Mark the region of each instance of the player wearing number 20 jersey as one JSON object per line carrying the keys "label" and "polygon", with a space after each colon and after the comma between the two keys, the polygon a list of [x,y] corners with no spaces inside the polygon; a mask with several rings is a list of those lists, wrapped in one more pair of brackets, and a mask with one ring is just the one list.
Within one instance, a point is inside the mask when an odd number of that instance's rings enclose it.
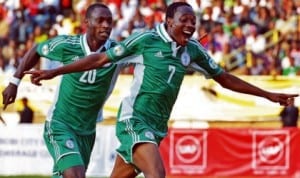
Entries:
{"label": "player wearing number 20 jersey", "polygon": [[[130,96],[124,98],[121,106],[119,110],[117,128],[117,135],[121,141],[121,147],[117,150],[127,162],[132,162],[131,157],[132,147],[129,143],[134,144],[140,142],[150,142],[159,143],[162,138],[166,135],[168,129],[167,125],[169,117],[176,99],[187,68],[190,67],[202,73],[208,78],[221,74],[223,70],[210,58],[199,43],[195,40],[190,40],[185,47],[177,46],[175,41],[173,41],[166,31],[163,24],[156,27],[153,31],[145,32],[132,35],[118,45],[105,52],[112,62],[126,62],[135,64],[134,77]],[[135,56],[126,60],[120,60],[126,56]]]}
{"label": "player wearing number 20 jersey", "polygon": [[[68,125],[77,133],[81,135],[87,135],[95,132],[96,121],[97,117],[101,117],[102,112],[100,112],[105,101],[110,94],[113,88],[118,75],[120,66],[113,64],[108,64],[102,68],[82,72],[67,74],[62,76],[55,100],[52,107],[49,112],[47,119],[49,121],[53,119],[60,122]],[[38,45],[37,51],[41,57],[42,56],[52,60],[60,61],[65,65],[73,62],[83,57],[92,53],[87,43],[86,35],[78,35],[76,36],[59,36]],[[107,49],[116,44],[113,40],[107,40],[105,44],[97,52],[105,51]]]}
{"label": "player wearing number 20 jersey", "polygon": [[[58,86],[57,93],[52,106],[45,122],[43,136],[47,148],[53,159],[53,178],[57,178],[66,177],[70,178],[79,177],[84,177],[89,164],[90,158],[95,141],[96,133],[96,122],[101,115],[102,106],[112,90],[121,66],[114,64],[107,64],[101,68],[87,71],[80,72],[72,74],[67,74],[62,77]],[[109,39],[110,34],[113,27],[113,20],[111,11],[106,5],[99,3],[93,3],[88,6],[83,21],[85,28],[85,33],[80,35],[79,34],[74,36],[68,35],[57,36],[46,41],[35,45],[27,51],[24,57],[13,76],[9,84],[2,93],[4,107],[14,102],[17,95],[17,88],[26,71],[32,69],[40,60],[42,56],[50,60],[62,62],[64,66],[68,64],[72,64],[93,52],[98,53],[114,46],[115,42]],[[34,82],[33,76],[31,81]],[[84,69],[84,66],[79,67]]]}
{"label": "player wearing number 20 jersey", "polygon": [[[53,169],[53,177],[58,177],[62,175],[63,171],[73,166],[83,165],[87,168],[92,150],[95,140],[96,121],[102,119],[102,108],[105,101],[111,93],[115,84],[118,75],[121,68],[121,64],[118,65],[110,63],[100,68],[82,72],[67,74],[63,75],[60,81],[55,99],[51,107],[47,116],[44,131],[44,139],[47,147],[55,162]],[[86,33],[85,35],[67,36],[65,35],[56,37],[38,45],[37,50],[38,54],[51,60],[60,61],[65,65],[76,61],[92,53],[87,43]],[[108,39],[96,52],[104,51],[117,43],[112,40]]]}

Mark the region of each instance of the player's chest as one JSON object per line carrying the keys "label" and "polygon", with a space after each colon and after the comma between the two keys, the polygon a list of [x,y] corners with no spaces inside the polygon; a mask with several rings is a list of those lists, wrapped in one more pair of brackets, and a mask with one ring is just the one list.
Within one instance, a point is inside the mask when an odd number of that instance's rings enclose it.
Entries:
{"label": "player's chest", "polygon": [[72,73],[68,76],[69,80],[75,82],[73,83],[89,84],[93,84],[91,85],[102,83],[109,83],[114,75],[116,69],[115,65],[111,65],[104,68],[93,69],[81,72]]}
{"label": "player's chest", "polygon": [[184,47],[179,48],[175,48],[170,45],[163,45],[159,46],[154,47],[156,48],[151,48],[145,49],[143,55],[144,61],[147,66],[150,66],[156,68],[169,68],[169,66],[174,66],[182,70],[187,68],[186,67],[190,64],[191,60],[191,57],[187,51],[188,50]]}

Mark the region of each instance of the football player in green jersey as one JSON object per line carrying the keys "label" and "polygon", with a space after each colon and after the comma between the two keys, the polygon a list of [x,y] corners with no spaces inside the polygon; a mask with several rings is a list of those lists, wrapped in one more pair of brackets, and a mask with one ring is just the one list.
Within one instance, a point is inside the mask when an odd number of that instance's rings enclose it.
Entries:
{"label": "football player in green jersey", "polygon": [[[133,34],[117,45],[103,53],[93,54],[88,56],[83,59],[71,64],[56,69],[45,71],[46,70],[29,71],[25,73],[31,74],[33,84],[40,84],[40,80],[53,78],[55,76],[67,73],[93,69],[104,65],[109,62],[127,62],[135,64],[134,75],[131,91],[128,97],[124,98],[119,109],[116,127],[117,136],[121,144],[117,150],[118,154],[111,177],[111,178],[130,177],[123,174],[123,171],[128,169],[141,171],[146,178],[165,178],[165,171],[158,147],[162,139],[167,135],[169,118],[187,68],[191,68],[218,82],[223,87],[238,92],[259,96],[282,105],[287,105],[291,98],[298,96],[298,94],[287,94],[270,92],[257,87],[225,71],[219,66],[214,61],[208,54],[197,40],[191,38],[195,30],[196,18],[191,6],[184,2],[176,2],[169,5],[167,9],[165,22],[159,25],[151,31]],[[122,58],[135,55],[135,58],[121,60]]]}
{"label": "football player in green jersey", "polygon": [[[118,75],[121,66],[111,63],[101,68],[91,70],[77,73],[67,74],[62,77],[57,92],[55,100],[47,116],[43,136],[48,149],[54,161],[53,172],[53,177],[76,178],[84,178],[86,170],[90,161],[90,157],[95,140],[95,131],[97,118],[102,118],[101,111],[105,101],[111,93]],[[17,94],[18,85],[23,76],[23,72],[32,68],[37,64],[41,57],[45,57],[51,60],[58,61],[64,64],[68,64],[80,59],[89,54],[104,51],[117,43],[109,38],[113,24],[112,14],[108,7],[99,3],[90,5],[87,9],[85,22],[87,29],[85,34],[72,36],[68,35],[62,35],[48,40],[33,47],[24,57],[24,59],[17,69],[9,84],[2,93],[4,107],[14,102]]]}

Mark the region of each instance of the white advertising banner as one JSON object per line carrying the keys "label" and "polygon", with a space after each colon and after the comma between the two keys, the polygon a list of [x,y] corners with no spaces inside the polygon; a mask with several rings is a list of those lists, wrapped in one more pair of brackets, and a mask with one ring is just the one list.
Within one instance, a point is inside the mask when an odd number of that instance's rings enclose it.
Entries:
{"label": "white advertising banner", "polygon": [[42,138],[42,132],[43,128],[42,125],[32,124],[21,124],[23,125],[10,126],[12,127],[1,126],[0,131],[0,160],[1,164],[0,169],[0,175],[8,175],[31,174],[37,174],[50,175],[52,167],[52,160],[47,151]]}
{"label": "white advertising banner", "polygon": [[[5,126],[0,125],[0,175],[31,175],[35,174],[42,175],[51,175],[53,162],[47,150],[42,137],[43,129],[43,124],[19,124],[21,125]],[[97,125],[97,133],[95,146],[91,158],[90,166],[87,171],[87,176],[109,176],[110,173],[113,166],[116,155],[115,150],[119,144],[115,136],[115,126],[113,125],[106,126],[102,125]]]}

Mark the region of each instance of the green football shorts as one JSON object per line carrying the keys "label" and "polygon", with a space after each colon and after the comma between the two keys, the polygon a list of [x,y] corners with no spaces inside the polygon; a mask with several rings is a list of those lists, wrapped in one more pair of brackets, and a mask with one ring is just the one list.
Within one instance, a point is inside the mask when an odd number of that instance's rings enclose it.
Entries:
{"label": "green football shorts", "polygon": [[142,121],[136,118],[129,118],[131,119],[126,119],[121,121],[117,121],[116,126],[116,133],[118,138],[120,142],[120,147],[116,150],[126,163],[130,163],[134,165],[132,155],[133,157],[133,153],[132,153],[134,145],[138,144],[139,143],[145,143],[145,142],[154,144],[159,145],[163,137],[159,136],[158,135],[154,130],[149,127]]}
{"label": "green football shorts", "polygon": [[56,121],[52,121],[50,122],[46,121],[44,129],[44,140],[48,150],[52,157],[54,162],[53,171],[53,177],[59,177],[62,175],[63,171],[74,166],[83,165],[87,169],[89,163],[92,150],[95,140],[95,133],[91,135],[79,135],[75,133],[72,129],[63,123]]}

